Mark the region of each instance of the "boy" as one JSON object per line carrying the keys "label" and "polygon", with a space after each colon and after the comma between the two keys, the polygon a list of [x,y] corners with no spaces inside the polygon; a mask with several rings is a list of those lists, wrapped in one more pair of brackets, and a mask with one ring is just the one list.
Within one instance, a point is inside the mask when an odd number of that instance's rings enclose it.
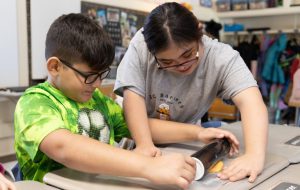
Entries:
{"label": "boy", "polygon": [[103,29],[87,17],[80,14],[70,14],[59,17],[51,26],[47,34],[45,55],[47,60],[48,81],[27,89],[17,104],[15,112],[15,146],[18,162],[24,179],[42,181],[44,175],[48,172],[59,169],[65,166],[77,170],[90,173],[99,173],[111,175],[128,176],[145,178],[155,183],[162,184],[173,184],[185,189],[194,178],[195,174],[195,161],[190,157],[177,154],[153,158],[145,156],[108,145],[113,145],[123,137],[130,137],[129,131],[126,126],[121,108],[111,100],[103,95],[98,89],[102,80],[109,74],[109,67],[114,57],[114,48],[110,39]]}

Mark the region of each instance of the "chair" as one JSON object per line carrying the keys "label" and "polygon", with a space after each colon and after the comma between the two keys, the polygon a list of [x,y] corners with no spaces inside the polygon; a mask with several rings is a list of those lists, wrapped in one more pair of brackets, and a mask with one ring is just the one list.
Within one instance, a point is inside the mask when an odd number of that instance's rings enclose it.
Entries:
{"label": "chair", "polygon": [[234,105],[230,105],[223,102],[223,100],[219,98],[215,98],[215,99],[210,108],[208,111],[208,117],[210,118],[214,118],[230,120],[235,120],[235,121],[239,120],[239,112],[238,108]]}

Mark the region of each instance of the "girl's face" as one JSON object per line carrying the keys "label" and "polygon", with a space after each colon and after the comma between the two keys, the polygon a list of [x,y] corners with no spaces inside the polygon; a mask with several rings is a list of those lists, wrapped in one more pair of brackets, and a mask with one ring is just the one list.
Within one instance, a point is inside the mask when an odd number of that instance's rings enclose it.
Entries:
{"label": "girl's face", "polygon": [[159,69],[164,69],[171,72],[184,75],[188,75],[190,74],[196,69],[200,62],[200,60],[203,54],[203,47],[197,42],[190,43],[179,47],[179,45],[178,45],[173,42],[171,42],[169,46],[166,50],[161,51],[156,54],[155,57]]}

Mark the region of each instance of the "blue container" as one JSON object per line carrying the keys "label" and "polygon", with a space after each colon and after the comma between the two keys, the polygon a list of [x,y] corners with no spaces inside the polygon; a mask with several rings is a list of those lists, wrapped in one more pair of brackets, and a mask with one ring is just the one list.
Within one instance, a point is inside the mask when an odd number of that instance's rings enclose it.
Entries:
{"label": "blue container", "polygon": [[244,25],[242,24],[235,24],[229,25],[231,24],[225,24],[224,27],[224,31],[227,32],[233,32],[244,31]]}

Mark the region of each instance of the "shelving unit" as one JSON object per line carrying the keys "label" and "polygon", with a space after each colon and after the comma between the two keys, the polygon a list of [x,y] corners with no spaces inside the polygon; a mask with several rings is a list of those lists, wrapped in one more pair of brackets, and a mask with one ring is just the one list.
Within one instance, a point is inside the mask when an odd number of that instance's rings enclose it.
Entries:
{"label": "shelving unit", "polygon": [[262,9],[250,10],[236,11],[222,12],[218,12],[217,15],[220,19],[229,18],[242,18],[257,17],[270,16],[289,15],[296,14],[300,14],[300,6],[298,7],[284,7],[270,8]]}
{"label": "shelving unit", "polygon": [[[280,33],[286,33],[289,37],[293,37],[299,38],[300,30],[300,6],[296,7],[289,7],[287,4],[283,7],[271,8],[252,10],[236,11],[222,12],[218,12],[217,14],[222,24],[232,24],[236,23],[243,24],[246,31],[232,32],[221,32],[221,41],[236,47],[240,42],[251,42],[253,35],[267,34],[276,35]],[[257,30],[250,32],[246,30],[251,28],[253,29],[258,28],[270,28],[270,30]],[[296,125],[300,126],[299,125],[299,109],[297,109],[296,120]],[[269,112],[272,113],[272,107]]]}
{"label": "shelving unit", "polygon": [[282,30],[274,30],[258,31],[249,32],[247,31],[231,32],[224,32],[223,34],[224,36],[241,35],[258,34],[264,34],[262,33],[273,34],[277,34],[281,32],[282,33],[290,34],[295,33],[299,33],[300,31],[300,30],[296,29],[284,29]]}
{"label": "shelving unit", "polygon": [[261,34],[264,32],[270,34],[276,34],[280,32],[290,34],[297,33],[298,29],[300,26],[300,7],[278,7],[276,8],[271,8],[251,10],[236,11],[222,12],[218,12],[217,15],[219,17],[220,21],[223,25],[226,24],[240,23],[244,25],[245,29],[254,28],[262,28],[269,27],[271,30],[261,31],[254,31],[250,33],[248,31],[232,32],[221,32],[221,40],[227,43],[231,36],[242,35],[257,34]]}

